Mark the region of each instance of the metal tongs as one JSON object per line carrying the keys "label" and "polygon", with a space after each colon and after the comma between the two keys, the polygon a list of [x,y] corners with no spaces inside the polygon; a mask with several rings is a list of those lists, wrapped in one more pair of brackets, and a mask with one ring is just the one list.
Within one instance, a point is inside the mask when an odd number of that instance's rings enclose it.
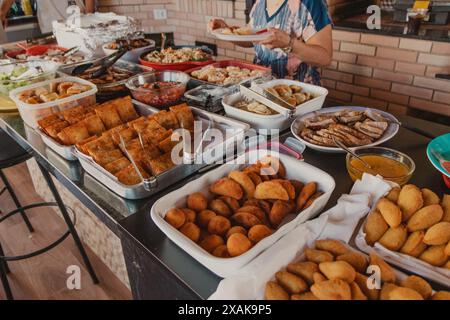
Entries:
{"label": "metal tongs", "polygon": [[[120,132],[116,133],[119,135],[120,141],[120,147],[132,164],[136,172],[140,178],[143,184],[145,190],[149,191],[153,191],[157,186],[157,181],[156,177],[153,176],[149,178],[144,178],[135,160],[132,156],[128,151],[126,145],[126,144]],[[143,140],[141,135],[138,131],[138,135],[142,150],[145,154],[145,150]]]}
{"label": "metal tongs", "polygon": [[185,142],[189,140],[190,139],[190,135],[186,136],[186,131],[189,131],[186,129],[181,132],[183,132],[182,136],[184,144],[183,153],[184,159],[190,164],[196,163],[195,162],[196,158],[198,157],[202,150],[203,144],[206,139],[208,134],[213,127],[214,125],[214,120],[208,116],[207,115],[203,115],[201,116],[197,114],[195,119],[200,119],[204,120],[207,124],[207,128],[203,131],[203,124],[202,127],[202,133],[201,131],[202,136],[201,136],[199,144],[195,146],[196,139],[195,130],[195,125],[194,128],[194,145],[195,149],[193,153],[189,152],[191,151],[186,151],[186,146]]}
{"label": "metal tongs", "polygon": [[126,49],[122,49],[110,55],[97,60],[79,65],[74,68],[71,73],[72,76],[78,76],[82,74],[91,68],[100,67],[99,69],[93,72],[90,76],[94,78],[99,76],[106,72],[106,70],[121,58],[127,51]]}

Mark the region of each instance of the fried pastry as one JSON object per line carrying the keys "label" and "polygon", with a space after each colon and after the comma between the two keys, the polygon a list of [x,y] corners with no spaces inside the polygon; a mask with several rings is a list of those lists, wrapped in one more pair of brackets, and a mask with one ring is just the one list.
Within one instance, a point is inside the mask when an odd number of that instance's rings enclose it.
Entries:
{"label": "fried pastry", "polygon": [[289,199],[289,195],[288,193],[280,183],[271,181],[265,181],[257,186],[254,195],[256,199],[267,200],[271,199],[272,200],[279,200],[288,201]]}
{"label": "fried pastry", "polygon": [[222,178],[211,185],[209,189],[212,193],[223,196],[228,196],[238,200],[242,199],[243,195],[243,191],[241,187],[238,183],[233,180],[229,178]]}
{"label": "fried pastry", "polygon": [[117,112],[123,123],[131,121],[136,119],[140,117],[139,116],[136,111],[133,105],[132,100],[130,96],[125,96],[127,97],[120,98],[112,101],[111,103],[114,105]]}
{"label": "fried pastry", "polygon": [[245,192],[247,198],[253,198],[254,196],[255,190],[255,186],[253,182],[249,176],[245,173],[240,171],[233,171],[229,173],[228,177],[238,183],[242,188]]}
{"label": "fried pastry", "polygon": [[176,129],[180,127],[178,120],[174,112],[170,111],[163,110],[159,112],[154,114],[149,118],[155,120],[157,123],[163,127],[168,130],[171,129]]}
{"label": "fried pastry", "polygon": [[115,108],[112,104],[105,103],[105,104],[98,106],[95,110],[95,112],[101,119],[107,130],[118,126],[122,124],[122,121],[118,113]]}
{"label": "fried pastry", "polygon": [[74,145],[90,137],[87,127],[84,124],[80,123],[76,123],[78,124],[75,124],[65,128],[60,132],[57,135],[64,145]]}
{"label": "fried pastry", "polygon": [[104,168],[113,175],[117,173],[123,169],[130,165],[130,161],[125,157],[122,157],[105,165]]}
{"label": "fried pastry", "polygon": [[[116,172],[116,176],[120,182],[126,185],[135,185],[141,183],[142,181],[139,175],[136,171],[132,163],[130,165],[123,169],[117,173]],[[138,168],[142,175],[144,179],[149,178],[149,176],[145,171],[143,168],[138,165]]]}

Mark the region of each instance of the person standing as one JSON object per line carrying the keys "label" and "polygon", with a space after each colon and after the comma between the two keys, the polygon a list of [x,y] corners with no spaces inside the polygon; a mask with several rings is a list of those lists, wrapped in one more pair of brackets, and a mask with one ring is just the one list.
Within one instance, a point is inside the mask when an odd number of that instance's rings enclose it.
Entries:
{"label": "person standing", "polygon": [[[96,0],[37,0],[37,16],[41,33],[48,33],[52,32],[52,22],[56,20],[65,20],[67,17],[67,8],[71,5],[75,5],[79,6],[82,13],[93,13],[96,9]],[[4,30],[6,26],[7,19],[6,16],[15,0],[3,0],[0,6],[0,17],[2,24],[0,31],[0,42],[2,43],[6,42],[6,38]]]}

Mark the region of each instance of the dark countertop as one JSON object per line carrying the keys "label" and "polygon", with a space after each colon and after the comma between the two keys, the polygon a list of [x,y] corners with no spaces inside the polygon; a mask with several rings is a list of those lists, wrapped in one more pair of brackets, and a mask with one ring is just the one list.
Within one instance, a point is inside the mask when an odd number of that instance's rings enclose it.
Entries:
{"label": "dark countertop", "polygon": [[[37,160],[45,166],[57,179],[114,232],[120,236],[131,240],[131,244],[158,262],[158,268],[172,277],[192,291],[192,295],[201,298],[207,298],[214,292],[220,279],[197,262],[168,239],[164,235],[151,220],[150,211],[152,204],[163,195],[178,188],[196,178],[200,174],[194,175],[151,197],[140,201],[133,201],[120,198],[104,187],[89,175],[84,173],[78,162],[70,162],[61,158],[46,147],[37,133],[32,128],[26,127],[18,114],[0,113],[0,127],[16,140],[21,145],[33,154]],[[401,128],[398,135],[385,146],[405,152],[413,158],[417,166],[416,172],[411,182],[422,186],[426,186],[441,194],[446,191],[441,175],[433,168],[426,158],[425,149],[430,139]],[[336,179],[336,189],[327,207],[333,206],[340,195],[349,192],[352,182],[348,176],[345,166],[344,154],[323,154],[308,149],[305,154],[306,161],[330,173]],[[400,120],[410,125],[431,132],[436,136],[450,131],[448,127],[404,116]]]}
{"label": "dark countertop", "polygon": [[444,42],[450,42],[450,25],[442,25],[422,24],[418,35],[407,35],[405,29],[407,23],[397,22],[393,21],[391,13],[382,12],[381,29],[377,29],[371,30],[367,28],[366,21],[369,15],[360,15],[335,22],[333,28],[336,30],[367,33],[390,36],[401,37],[423,40],[428,40]]}

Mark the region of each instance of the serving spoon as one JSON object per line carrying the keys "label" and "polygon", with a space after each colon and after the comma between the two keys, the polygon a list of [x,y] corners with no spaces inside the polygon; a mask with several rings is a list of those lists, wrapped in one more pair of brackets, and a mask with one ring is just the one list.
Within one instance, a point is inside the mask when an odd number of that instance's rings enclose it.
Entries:
{"label": "serving spoon", "polygon": [[365,164],[363,165],[369,169],[372,169],[371,165],[351,150],[333,136],[332,137],[333,142],[337,145],[337,146],[345,151],[352,156],[357,159],[362,163]]}

